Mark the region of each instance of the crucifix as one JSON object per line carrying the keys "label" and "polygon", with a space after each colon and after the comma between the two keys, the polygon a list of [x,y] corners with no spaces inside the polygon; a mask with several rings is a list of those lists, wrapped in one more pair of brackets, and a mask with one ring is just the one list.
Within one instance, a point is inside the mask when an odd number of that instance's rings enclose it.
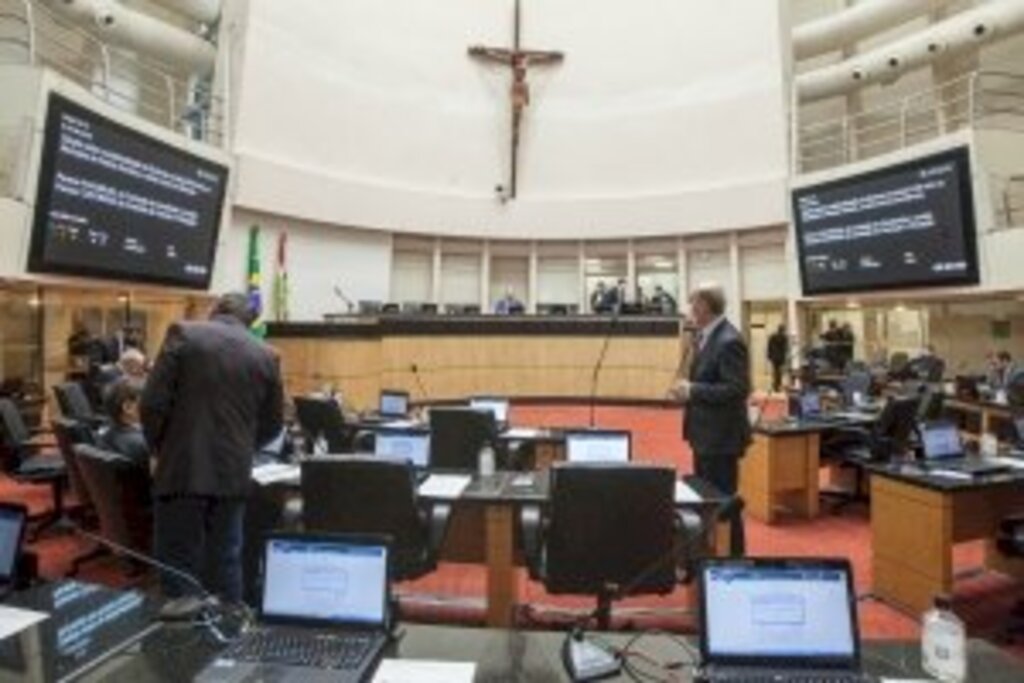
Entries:
{"label": "crucifix", "polygon": [[527,81],[527,72],[530,67],[560,63],[564,58],[564,53],[557,51],[525,50],[521,48],[520,39],[521,30],[520,15],[520,0],[515,0],[514,11],[514,34],[512,49],[480,46],[472,46],[467,49],[470,56],[510,67],[512,71],[511,100],[510,160],[509,181],[507,188],[498,187],[503,199],[512,199],[516,198],[517,182],[517,168],[520,126],[524,110],[529,105],[529,89]]}

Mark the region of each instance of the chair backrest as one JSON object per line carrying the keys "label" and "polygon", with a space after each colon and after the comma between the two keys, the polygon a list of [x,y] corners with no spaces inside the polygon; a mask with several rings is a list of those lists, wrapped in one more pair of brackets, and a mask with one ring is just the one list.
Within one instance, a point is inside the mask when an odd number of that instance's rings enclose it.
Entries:
{"label": "chair backrest", "polygon": [[10,398],[0,398],[0,427],[2,427],[2,441],[4,446],[20,458],[21,450],[26,442],[30,439],[31,435],[16,404]]}
{"label": "chair backrest", "polygon": [[73,447],[82,476],[97,513],[101,535],[118,543],[143,552],[149,552],[151,530],[150,502],[151,498],[151,479],[147,468],[136,464],[121,455],[86,444],[78,444]]}
{"label": "chair backrest", "polygon": [[928,386],[923,390],[917,412],[917,422],[926,422],[938,420],[942,417],[944,408],[945,394],[941,387],[933,386]]}
{"label": "chair backrest", "polygon": [[324,457],[304,460],[301,465],[301,486],[303,498],[303,524],[306,531],[384,535],[391,538],[393,573],[396,579],[404,578],[412,564],[426,552],[427,542],[426,526],[421,522],[417,505],[414,471],[408,463],[374,457]]}
{"label": "chair backrest", "polygon": [[344,453],[351,449],[350,439],[347,437],[344,418],[341,408],[337,401],[332,398],[304,396],[294,396],[293,400],[296,418],[306,437],[314,442],[322,437],[326,442],[329,453]]}
{"label": "chair backrest", "polygon": [[674,469],[643,464],[558,463],[551,470],[551,492],[545,536],[546,560],[545,587],[554,593],[598,594],[611,585],[622,587],[631,586],[631,593],[662,593],[671,591],[676,584],[675,560],[676,530],[674,495],[676,475]]}
{"label": "chair backrest", "polygon": [[59,406],[64,417],[79,420],[88,420],[95,419],[96,415],[82,385],[77,382],[67,382],[53,386],[53,390]]}
{"label": "chair backrest", "polygon": [[446,407],[430,409],[431,449],[431,469],[476,470],[479,452],[485,444],[495,446],[497,435],[497,428],[493,412],[463,407]]}
{"label": "chair backrest", "polygon": [[917,426],[917,413],[920,399],[916,396],[900,396],[889,398],[876,423],[874,433],[877,439],[884,439],[888,444],[890,454],[897,452],[905,448]]}
{"label": "chair backrest", "polygon": [[92,506],[93,502],[81,471],[74,446],[81,444],[96,445],[94,434],[88,426],[75,420],[60,417],[52,420],[51,425],[59,449],[65,461],[71,488],[81,503],[87,506]]}

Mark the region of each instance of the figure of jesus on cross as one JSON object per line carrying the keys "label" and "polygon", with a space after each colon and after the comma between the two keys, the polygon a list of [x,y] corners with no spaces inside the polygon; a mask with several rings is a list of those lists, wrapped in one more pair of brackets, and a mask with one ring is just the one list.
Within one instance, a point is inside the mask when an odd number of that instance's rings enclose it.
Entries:
{"label": "figure of jesus on cross", "polygon": [[510,92],[511,104],[510,174],[508,186],[502,194],[504,199],[512,199],[516,197],[518,171],[517,166],[520,126],[524,110],[529,104],[530,99],[527,72],[530,67],[560,63],[564,58],[564,53],[557,51],[525,50],[520,47],[520,2],[516,0],[514,11],[514,40],[512,49],[480,46],[472,46],[467,50],[470,56],[486,60],[510,67],[512,71],[512,83]]}

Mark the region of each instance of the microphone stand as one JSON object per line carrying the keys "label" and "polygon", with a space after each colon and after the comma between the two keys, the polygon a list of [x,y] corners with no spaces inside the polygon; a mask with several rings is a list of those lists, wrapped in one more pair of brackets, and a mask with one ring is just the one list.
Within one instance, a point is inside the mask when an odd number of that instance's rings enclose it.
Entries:
{"label": "microphone stand", "polygon": [[[72,532],[117,554],[129,557],[164,574],[172,575],[184,581],[196,590],[198,597],[186,596],[170,600],[160,609],[159,618],[165,621],[177,621],[192,620],[195,624],[206,627],[214,638],[221,644],[228,644],[233,640],[224,634],[218,623],[228,607],[220,602],[216,596],[209,592],[195,576],[178,568],[112,540],[86,530],[74,523],[68,523],[68,527]],[[253,621],[252,611],[242,602],[236,606],[242,613],[241,632],[245,631]]]}
{"label": "microphone stand", "polygon": [[597,383],[600,372],[603,366],[610,343],[617,326],[619,314],[617,309],[613,314],[608,331],[605,336],[599,354],[598,358],[593,370],[591,379],[589,409],[589,424],[590,428],[596,427],[596,401]]}
{"label": "microphone stand", "polygon": [[410,364],[410,370],[412,373],[416,382],[421,398],[421,402],[425,403],[429,401],[429,397],[427,391],[426,391],[420,374],[418,365],[415,363]]}

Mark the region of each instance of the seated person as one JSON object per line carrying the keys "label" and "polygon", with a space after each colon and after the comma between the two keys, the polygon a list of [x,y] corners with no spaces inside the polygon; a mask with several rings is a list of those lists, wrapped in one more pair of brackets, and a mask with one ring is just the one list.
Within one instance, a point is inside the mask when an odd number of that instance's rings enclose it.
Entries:
{"label": "seated person", "polygon": [[494,308],[494,313],[500,315],[520,315],[524,313],[524,305],[516,296],[513,287],[508,287],[503,298],[496,302]]}
{"label": "seated person", "polygon": [[1006,390],[1013,382],[1016,376],[1020,373],[1013,361],[1010,353],[1004,349],[995,354],[990,359],[989,370],[987,378],[989,386],[993,391]]}
{"label": "seated person", "polygon": [[138,382],[122,377],[107,387],[104,396],[104,408],[112,423],[99,436],[99,446],[104,449],[119,454],[143,467],[149,467],[150,450],[143,433],[139,415],[139,402],[141,395],[141,386]]}
{"label": "seated person", "polygon": [[650,300],[650,306],[654,311],[663,315],[674,315],[677,311],[677,304],[676,299],[659,284],[654,287],[654,293]]}
{"label": "seated person", "polygon": [[919,356],[909,362],[909,369],[913,378],[926,382],[942,382],[945,371],[945,362],[935,354],[934,346],[926,345],[922,350]]}

